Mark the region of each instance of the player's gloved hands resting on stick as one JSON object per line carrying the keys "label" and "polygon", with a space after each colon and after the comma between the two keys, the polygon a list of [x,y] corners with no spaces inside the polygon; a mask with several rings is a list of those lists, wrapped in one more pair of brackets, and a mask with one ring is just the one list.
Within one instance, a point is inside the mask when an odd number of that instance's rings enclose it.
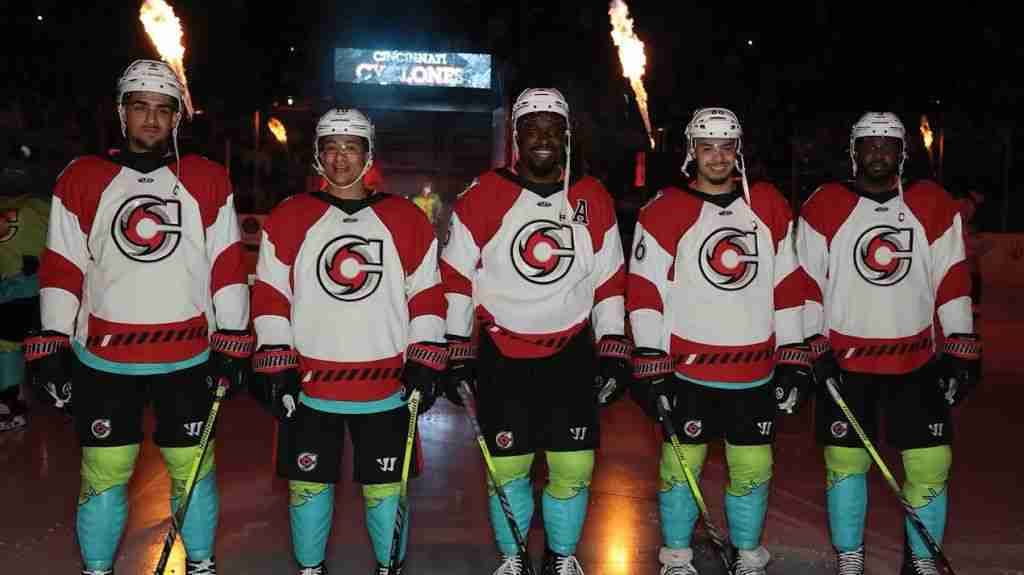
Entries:
{"label": "player's gloved hands resting on stick", "polygon": [[457,336],[449,334],[447,338],[449,354],[449,362],[440,382],[441,390],[447,399],[455,405],[462,406],[463,402],[458,391],[459,387],[464,384],[469,385],[471,392],[476,394],[476,350],[470,338],[461,336]]}
{"label": "player's gloved hands resting on stick", "polygon": [[248,360],[252,354],[254,343],[253,335],[247,330],[217,330],[211,337],[211,350],[209,359],[207,363],[208,385],[213,393],[221,380],[226,379],[228,384],[226,397],[231,398],[244,384],[245,375],[248,368]]}
{"label": "player's gloved hands resting on stick", "polygon": [[977,386],[981,378],[981,363],[982,343],[978,334],[956,333],[948,336],[943,345],[937,361],[938,370],[938,383],[946,401],[951,406],[958,405]]}
{"label": "player's gloved hands resting on stick", "polygon": [[282,422],[286,422],[293,417],[297,408],[301,390],[298,355],[289,345],[263,345],[258,349],[253,358],[254,381],[249,387],[251,394]]}
{"label": "player's gloved hands resting on stick", "polygon": [[52,330],[30,332],[24,342],[24,353],[28,371],[38,399],[44,403],[55,407],[70,415],[72,407],[72,385],[71,378],[72,352],[68,335]]}
{"label": "player's gloved hands resting on stick", "polygon": [[405,363],[401,378],[403,386],[402,401],[408,401],[414,391],[419,391],[420,399],[418,414],[422,414],[428,411],[433,405],[436,399],[438,383],[442,376],[446,367],[448,359],[448,348],[446,343],[432,342],[418,342],[408,346]]}
{"label": "player's gloved hands resting on stick", "polygon": [[812,359],[812,368],[815,385],[825,386],[827,380],[832,378],[838,386],[841,380],[841,371],[838,362],[827,338],[821,335],[815,335],[805,340],[805,344],[810,348]]}
{"label": "player's gloved hands resting on stick", "polygon": [[671,357],[664,352],[653,348],[637,347],[633,353],[633,373],[635,382],[630,388],[631,395],[649,417],[657,421],[661,420],[658,407],[661,395],[668,399],[670,406],[674,408],[676,403],[676,397],[672,388],[674,376],[674,366]]}
{"label": "player's gloved hands resting on stick", "polygon": [[597,403],[601,407],[609,405],[621,397],[631,383],[632,378],[630,361],[633,349],[632,343],[622,335],[605,335],[598,343],[599,372],[595,380],[594,390]]}
{"label": "player's gloved hands resting on stick", "polygon": [[812,365],[813,361],[813,355],[808,345],[802,343],[780,346],[776,351],[776,362],[773,379],[775,396],[779,410],[789,414],[796,413],[812,387],[813,379]]}

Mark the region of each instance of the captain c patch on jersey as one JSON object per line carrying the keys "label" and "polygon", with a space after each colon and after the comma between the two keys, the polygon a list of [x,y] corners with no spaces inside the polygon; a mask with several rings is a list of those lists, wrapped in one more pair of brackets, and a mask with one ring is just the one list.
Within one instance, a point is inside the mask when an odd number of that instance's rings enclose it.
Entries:
{"label": "captain c patch on jersey", "polygon": [[381,284],[383,272],[383,240],[369,239],[353,235],[343,235],[328,242],[321,251],[317,261],[317,275],[320,285],[328,295],[335,299],[348,302],[359,301],[372,295]]}

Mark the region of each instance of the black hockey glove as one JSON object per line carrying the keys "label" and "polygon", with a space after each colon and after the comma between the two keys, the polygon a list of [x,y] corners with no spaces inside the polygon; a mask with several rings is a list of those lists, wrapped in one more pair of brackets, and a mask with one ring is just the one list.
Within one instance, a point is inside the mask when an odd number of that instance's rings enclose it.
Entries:
{"label": "black hockey glove", "polygon": [[776,353],[776,362],[773,379],[775,397],[779,411],[791,414],[798,412],[800,406],[812,387],[813,379],[812,365],[813,355],[808,344],[790,344],[778,347]]}
{"label": "black hockey glove", "polygon": [[403,386],[402,401],[408,401],[414,391],[419,391],[420,399],[418,414],[426,413],[434,405],[437,395],[439,382],[444,373],[448,360],[448,348],[446,343],[430,342],[418,342],[408,346],[406,353],[406,359],[401,378]]}
{"label": "black hockey glove", "polygon": [[962,333],[951,334],[945,341],[938,358],[938,385],[945,399],[951,407],[959,404],[981,381],[981,365],[982,343],[979,335]]}
{"label": "black hockey glove", "polygon": [[289,345],[264,345],[259,348],[253,357],[254,379],[249,385],[249,392],[283,424],[293,417],[297,409],[301,387],[299,370],[298,355]]}
{"label": "black hockey glove", "polygon": [[633,375],[635,382],[630,388],[631,396],[647,415],[656,421],[661,421],[658,404],[662,395],[668,399],[670,407],[674,408],[676,403],[675,393],[672,388],[674,368],[673,360],[665,352],[653,348],[639,347],[633,351]]}
{"label": "black hockey glove", "polygon": [[828,339],[821,335],[815,335],[805,340],[805,344],[809,347],[813,358],[812,367],[813,376],[815,384],[823,387],[828,379],[833,379],[838,387],[841,381],[841,371],[837,360],[832,349]]}
{"label": "black hockey glove", "polygon": [[441,387],[444,395],[452,403],[459,406],[463,406],[463,402],[458,392],[459,387],[464,384],[468,385],[472,393],[476,395],[476,349],[469,337],[446,335],[450,355],[447,368],[441,379]]}
{"label": "black hockey glove", "polygon": [[609,405],[621,397],[632,381],[632,377],[630,361],[633,349],[632,343],[622,335],[605,335],[598,343],[599,374],[595,378],[594,390],[597,404],[602,407]]}
{"label": "black hockey glove", "polygon": [[63,411],[69,416],[72,412],[72,383],[71,379],[72,353],[69,336],[53,330],[33,331],[24,341],[24,354],[35,395],[42,402]]}
{"label": "black hockey glove", "polygon": [[207,365],[207,382],[212,394],[222,378],[229,381],[226,397],[230,399],[246,382],[249,369],[249,359],[252,354],[254,343],[254,338],[248,330],[219,330],[212,334],[210,342],[211,348],[210,356]]}

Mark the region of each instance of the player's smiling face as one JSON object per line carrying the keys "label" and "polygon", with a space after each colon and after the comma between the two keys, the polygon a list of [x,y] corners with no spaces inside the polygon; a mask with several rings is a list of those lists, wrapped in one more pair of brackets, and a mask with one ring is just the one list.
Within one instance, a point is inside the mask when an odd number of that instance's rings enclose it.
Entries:
{"label": "player's smiling face", "polygon": [[737,153],[737,140],[721,138],[700,138],[694,142],[694,159],[697,166],[697,176],[699,180],[703,180],[715,186],[719,186],[729,181],[736,163]]}
{"label": "player's smiling face", "polygon": [[567,126],[565,118],[557,114],[549,112],[539,112],[526,115],[520,119],[517,128],[517,144],[520,156],[518,170],[529,180],[541,183],[549,183],[558,181],[563,160]]}
{"label": "player's smiling face", "polygon": [[367,157],[367,145],[363,138],[351,135],[331,135],[321,139],[319,145],[320,161],[330,181],[339,186],[348,186],[358,179],[365,165]]}

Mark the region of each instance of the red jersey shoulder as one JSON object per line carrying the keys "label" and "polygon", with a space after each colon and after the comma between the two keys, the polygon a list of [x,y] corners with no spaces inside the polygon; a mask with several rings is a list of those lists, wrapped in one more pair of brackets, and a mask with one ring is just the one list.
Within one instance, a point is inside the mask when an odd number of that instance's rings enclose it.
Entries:
{"label": "red jersey shoulder", "polygon": [[831,182],[822,185],[814,191],[801,207],[800,214],[801,218],[830,241],[855,208],[859,201],[860,197],[841,182]]}
{"label": "red jersey shoulder", "polygon": [[120,172],[122,166],[103,157],[95,155],[90,155],[75,158],[58,174],[55,194],[59,197],[73,189],[96,188],[98,192],[102,192],[113,178]]}
{"label": "red jersey shoulder", "polygon": [[924,226],[929,243],[941,236],[953,223],[955,216],[959,213],[956,203],[948,192],[932,180],[922,180],[913,183],[904,191],[904,199],[910,209]]}
{"label": "red jersey shoulder", "polygon": [[769,226],[773,239],[776,243],[784,237],[792,220],[792,213],[789,204],[779,189],[769,182],[755,182],[750,188],[751,201],[753,209],[764,222]]}
{"label": "red jersey shoulder", "polygon": [[378,213],[381,219],[396,225],[396,227],[388,227],[394,232],[402,233],[402,226],[415,226],[419,229],[429,229],[433,233],[432,225],[426,215],[416,204],[406,197],[392,194],[381,194],[385,196],[373,206],[374,211]]}
{"label": "red jersey shoulder", "polygon": [[703,207],[703,200],[694,195],[675,187],[669,187],[659,191],[657,196],[641,209],[639,217],[639,222],[647,233],[654,236],[663,249],[671,253],[675,253],[675,247],[681,237],[698,219]]}

